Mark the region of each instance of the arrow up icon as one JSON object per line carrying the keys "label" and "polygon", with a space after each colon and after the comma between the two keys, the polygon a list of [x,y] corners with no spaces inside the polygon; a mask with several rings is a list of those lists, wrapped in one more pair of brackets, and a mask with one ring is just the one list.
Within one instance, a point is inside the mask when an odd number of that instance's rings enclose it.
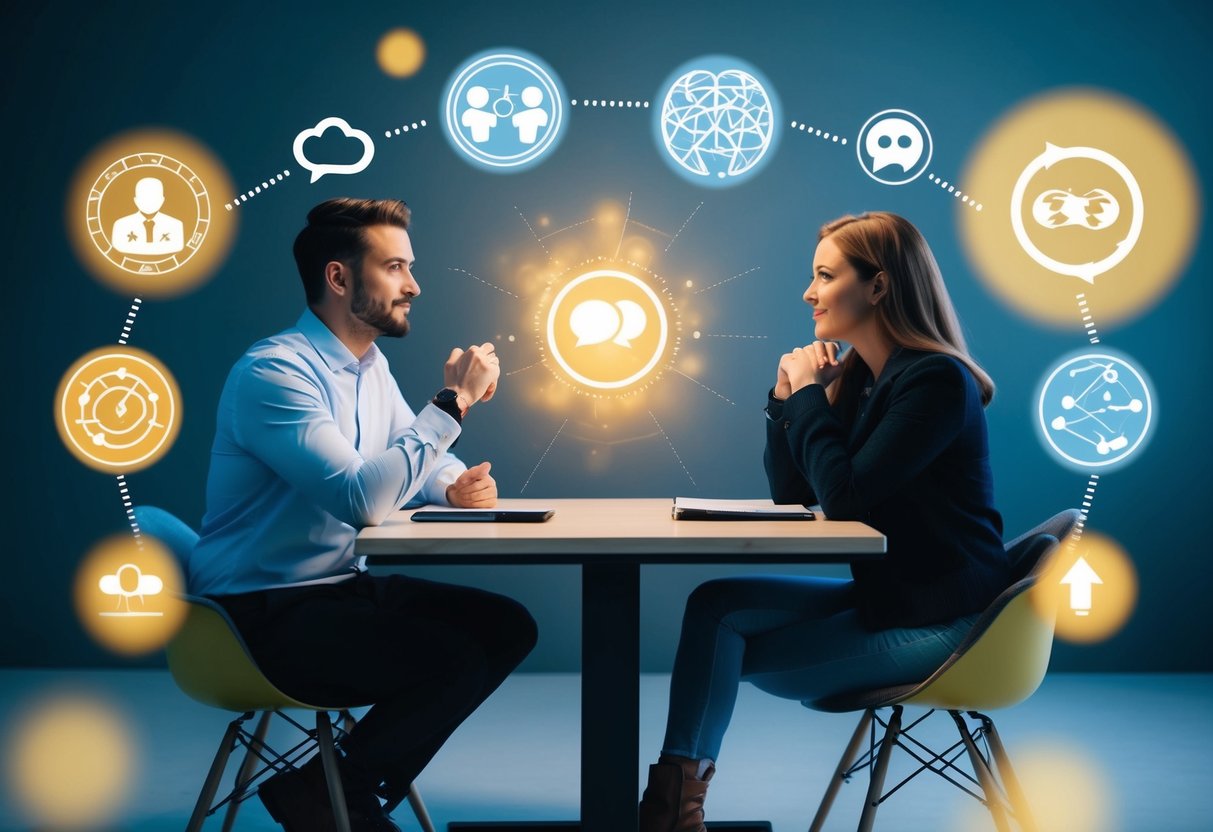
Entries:
{"label": "arrow up icon", "polygon": [[1070,585],[1070,605],[1075,614],[1079,616],[1085,616],[1089,614],[1091,607],[1091,588],[1093,584],[1103,584],[1102,580],[1081,555],[1059,583]]}

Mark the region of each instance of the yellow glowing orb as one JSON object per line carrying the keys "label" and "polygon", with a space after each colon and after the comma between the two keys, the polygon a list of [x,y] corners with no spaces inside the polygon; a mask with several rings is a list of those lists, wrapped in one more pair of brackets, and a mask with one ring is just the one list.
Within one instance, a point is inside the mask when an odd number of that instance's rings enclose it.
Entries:
{"label": "yellow glowing orb", "polygon": [[545,311],[542,315],[542,344],[558,377],[576,387],[597,391],[620,392],[632,391],[645,384],[674,351],[676,335],[671,324],[672,303],[664,286],[620,269],[609,267],[593,269],[554,281],[545,297]]}
{"label": "yellow glowing orb", "polygon": [[379,41],[376,52],[376,57],[380,67],[385,74],[398,78],[410,77],[420,70],[426,56],[425,43],[416,32],[407,28],[396,28],[385,33]]}
{"label": "yellow glowing orb", "polygon": [[140,655],[162,648],[179,629],[188,607],[181,599],[184,589],[180,567],[171,552],[156,539],[144,536],[139,541],[127,534],[106,538],[90,551],[77,571],[74,592],[77,615],[85,630],[101,645],[123,655]]}
{"label": "yellow glowing orb", "polygon": [[1104,641],[1120,631],[1134,610],[1138,594],[1138,582],[1135,568],[1127,554],[1111,539],[1089,530],[1084,532],[1078,542],[1063,541],[1038,585],[1032,591],[1030,596],[1035,606],[1044,615],[1055,615],[1057,637],[1072,643],[1088,643]]}
{"label": "yellow glowing orb", "polygon": [[171,448],[180,428],[182,402],[179,388],[171,373],[159,360],[144,351],[125,346],[96,349],[77,360],[62,377],[55,399],[56,425],[66,446],[84,465],[109,473],[127,473],[145,468],[155,463]]}
{"label": "yellow glowing orb", "polygon": [[220,266],[230,249],[238,208],[225,206],[236,196],[228,173],[211,151],[188,136],[165,130],[136,130],[119,135],[93,151],[78,168],[68,194],[66,213],[68,235],[83,265],[97,279],[120,293],[162,297],[180,295],[198,286]]}
{"label": "yellow glowing orb", "polygon": [[111,821],[126,801],[136,776],[136,754],[129,729],[121,715],[100,701],[77,694],[55,694],[13,714],[13,728],[7,744],[5,766],[9,792],[34,827],[61,829],[99,828]]}
{"label": "yellow glowing orb", "polygon": [[1049,93],[1028,101],[997,122],[970,157],[962,180],[966,192],[983,203],[983,212],[957,201],[961,237],[977,273],[1000,299],[1019,312],[1046,324],[1077,328],[1081,322],[1075,295],[1083,292],[1098,325],[1136,317],[1148,311],[1180,276],[1190,257],[1200,219],[1199,178],[1183,146],[1154,115],[1132,101],[1102,91],[1081,89]]}

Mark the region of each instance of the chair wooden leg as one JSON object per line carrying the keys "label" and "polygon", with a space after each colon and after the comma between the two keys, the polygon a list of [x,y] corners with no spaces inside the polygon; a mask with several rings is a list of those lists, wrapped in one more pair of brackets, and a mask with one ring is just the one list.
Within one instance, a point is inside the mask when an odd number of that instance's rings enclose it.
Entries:
{"label": "chair wooden leg", "polygon": [[235,738],[243,721],[251,717],[251,713],[247,713],[229,723],[186,828],[186,832],[199,832],[208,814],[235,742]]}
{"label": "chair wooden leg", "polygon": [[880,803],[882,790],[892,751],[900,732],[903,707],[895,704],[872,771],[865,805],[858,827],[859,832],[870,832],[874,824],[876,812]]}
{"label": "chair wooden leg", "polygon": [[347,810],[333,740],[331,721],[327,712],[318,711],[316,718],[317,741],[333,811],[337,832],[351,832]]}
{"label": "chair wooden leg", "polygon": [[995,759],[999,775],[1007,791],[1018,824],[1023,832],[1036,832],[1037,828],[1024,793],[992,720],[984,715],[980,715]]}
{"label": "chair wooden leg", "polygon": [[846,748],[823,797],[808,832],[820,832],[837,794],[851,767],[857,758],[865,736],[872,721],[874,712],[872,709],[866,709],[863,714]]}
{"label": "chair wooden leg", "polygon": [[410,784],[409,791],[406,799],[417,818],[423,832],[436,832],[435,827],[430,817],[427,809],[415,784]]}
{"label": "chair wooden leg", "polygon": [[972,739],[968,727],[959,711],[949,710],[956,724],[972,766],[977,776],[985,797],[985,802],[993,818],[996,828],[1001,832],[1010,832],[1010,828],[1007,820],[1002,798],[993,774]]}
{"label": "chair wooden leg", "polygon": [[263,748],[270,721],[273,711],[263,711],[254,733],[254,740],[252,745],[247,751],[235,782],[235,789],[226,811],[222,828],[222,832],[231,832],[241,803],[244,798],[245,786],[257,764],[259,759],[254,749]]}

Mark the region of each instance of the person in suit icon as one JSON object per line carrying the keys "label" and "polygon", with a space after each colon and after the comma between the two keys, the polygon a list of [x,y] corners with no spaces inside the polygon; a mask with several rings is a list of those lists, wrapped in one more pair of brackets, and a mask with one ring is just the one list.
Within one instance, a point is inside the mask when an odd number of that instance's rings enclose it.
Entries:
{"label": "person in suit icon", "polygon": [[165,201],[163,181],[155,177],[143,177],[135,185],[134,201],[137,211],[119,219],[114,223],[111,239],[114,248],[121,253],[135,255],[159,255],[172,254],[183,250],[185,244],[183,222],[160,211]]}

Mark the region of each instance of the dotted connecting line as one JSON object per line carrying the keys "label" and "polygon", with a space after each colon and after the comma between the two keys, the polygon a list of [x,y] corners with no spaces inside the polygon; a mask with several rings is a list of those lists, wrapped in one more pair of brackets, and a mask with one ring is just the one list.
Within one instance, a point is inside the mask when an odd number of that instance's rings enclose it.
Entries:
{"label": "dotted connecting line", "polygon": [[129,494],[129,488],[125,480],[125,476],[120,474],[116,477],[121,499],[125,508],[127,517],[135,539],[139,548],[142,549],[141,530],[137,521]]}
{"label": "dotted connecting line", "polygon": [[547,239],[547,238],[563,232],[564,231],[572,229],[588,223],[594,222],[596,218],[591,218],[575,223],[571,224],[564,227],[548,233],[544,235],[541,239]]}
{"label": "dotted connecting line", "polygon": [[742,277],[760,269],[760,265],[759,267],[755,267],[714,284],[696,291],[695,294],[700,294]]}
{"label": "dotted connecting line", "polygon": [[970,196],[965,194],[953,184],[930,173],[928,179],[937,184],[943,189],[957,198],[960,198],[962,202],[973,207],[979,212],[983,210],[983,205],[975,200]]}
{"label": "dotted connecting line", "polygon": [[1081,539],[1094,499],[1097,485],[1099,480],[1099,475],[1092,474],[1087,484],[1082,503],[1081,515],[1072,532],[1068,544],[1068,549],[1073,549]]}
{"label": "dotted connecting line", "polygon": [[814,135],[828,141],[845,145],[849,142],[846,137],[842,137],[838,133],[833,133],[809,126],[804,123],[794,120],[790,122],[790,127],[810,135]]}
{"label": "dotted connecting line", "polygon": [[671,371],[691,381],[719,398],[725,401],[731,405],[735,405],[735,402],[734,402],[723,395],[692,377],[672,367]]}
{"label": "dotted connecting line", "polygon": [[702,337],[728,338],[731,339],[766,339],[769,337],[765,335],[746,335],[724,334],[702,333]]}
{"label": "dotted connecting line", "polygon": [[621,228],[621,233],[615,256],[617,259],[621,250],[628,223],[630,219],[630,213],[632,205],[632,194],[630,191],[629,195],[628,204],[623,224]]}
{"label": "dotted connecting line", "polygon": [[524,491],[553,446],[556,440],[569,420],[566,418],[547,447],[520,490],[520,494]]}
{"label": "dotted connecting line", "polygon": [[528,370],[541,365],[545,362],[539,361],[526,366],[506,373],[506,377],[511,376]]}
{"label": "dotted connecting line", "polygon": [[289,169],[285,169],[280,173],[271,177],[253,189],[237,196],[230,202],[225,204],[225,208],[229,211],[261,193],[290,175]]}
{"label": "dotted connecting line", "polygon": [[1084,327],[1091,344],[1096,344],[1100,343],[1096,328],[1085,297],[1085,293],[1078,293],[1076,297],[1078,304]]}
{"label": "dotted connecting line", "polygon": [[135,297],[132,302],[131,306],[119,337],[118,338],[118,344],[122,345],[126,345],[138,312],[142,302],[141,298]]}
{"label": "dotted connecting line", "polygon": [[702,200],[691,213],[671,239],[664,250],[668,252],[673,243],[687,226],[704,203]]}
{"label": "dotted connecting line", "polygon": [[657,426],[663,437],[666,441],[685,474],[687,475],[693,486],[697,487],[696,483],[683,462],[664,429],[652,411],[648,411],[650,416]]}
{"label": "dotted connecting line", "polygon": [[551,253],[547,247],[543,244],[542,240],[536,232],[532,225],[526,218],[519,208],[515,205],[515,210],[528,228],[537,242],[547,255],[551,259]]}
{"label": "dotted connecting line", "polygon": [[583,99],[579,101],[576,99],[570,99],[571,105],[576,106],[579,104],[584,107],[594,107],[628,109],[646,109],[650,107],[650,102],[638,100],[627,100]]}
{"label": "dotted connecting line", "polygon": [[411,124],[405,124],[394,129],[385,130],[384,134],[386,138],[390,138],[404,134],[406,134],[411,131],[416,131],[427,126],[427,121],[423,119],[418,122],[413,122]]}
{"label": "dotted connecting line", "polygon": [[481,278],[463,269],[455,267],[448,267],[449,270],[464,274],[483,284],[519,300],[519,296]]}

